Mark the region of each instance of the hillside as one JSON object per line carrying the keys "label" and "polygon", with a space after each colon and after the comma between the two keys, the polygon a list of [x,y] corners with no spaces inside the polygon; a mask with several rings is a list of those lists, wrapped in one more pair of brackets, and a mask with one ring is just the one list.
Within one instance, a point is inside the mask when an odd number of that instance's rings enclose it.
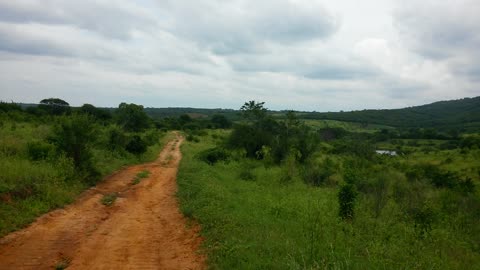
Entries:
{"label": "hillside", "polygon": [[460,128],[468,130],[480,129],[480,96],[478,97],[447,101],[442,101],[420,106],[410,107],[401,109],[381,110],[368,110],[345,112],[311,113],[302,114],[302,118],[309,119],[323,119],[373,124],[377,124],[398,127],[434,127],[444,129]]}

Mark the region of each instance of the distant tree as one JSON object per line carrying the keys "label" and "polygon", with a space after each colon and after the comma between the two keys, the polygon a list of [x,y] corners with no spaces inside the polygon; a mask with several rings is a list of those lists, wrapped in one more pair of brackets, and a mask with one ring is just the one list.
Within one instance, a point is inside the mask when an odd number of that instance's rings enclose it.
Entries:
{"label": "distant tree", "polygon": [[144,111],[143,106],[134,104],[121,103],[116,111],[116,115],[117,123],[121,126],[128,131],[139,132],[144,130],[150,127],[151,120],[148,115]]}
{"label": "distant tree", "polygon": [[88,114],[92,116],[97,119],[102,120],[107,120],[111,118],[112,117],[109,111],[106,111],[108,110],[98,108],[90,104],[85,104],[81,107],[80,107],[79,111],[83,113]]}
{"label": "distant tree", "polygon": [[191,115],[185,114],[181,114],[179,118],[179,122],[182,126],[188,123],[192,122],[193,119],[189,116]]}
{"label": "distant tree", "polygon": [[265,102],[248,101],[250,102],[245,102],[243,106],[240,109],[244,118],[251,121],[258,121],[263,120],[266,116],[267,110],[264,106]]}
{"label": "distant tree", "polygon": [[12,102],[10,103],[5,102],[1,101],[0,102],[0,112],[19,111],[23,110],[22,109],[18,104]]}
{"label": "distant tree", "polygon": [[46,99],[40,100],[39,109],[43,110],[49,114],[55,115],[59,115],[70,112],[70,108],[69,103],[61,99],[57,98],[50,98]]}
{"label": "distant tree", "polygon": [[211,121],[213,124],[215,128],[223,128],[221,129],[229,128],[232,126],[232,122],[229,120],[223,115],[216,114],[212,116]]}

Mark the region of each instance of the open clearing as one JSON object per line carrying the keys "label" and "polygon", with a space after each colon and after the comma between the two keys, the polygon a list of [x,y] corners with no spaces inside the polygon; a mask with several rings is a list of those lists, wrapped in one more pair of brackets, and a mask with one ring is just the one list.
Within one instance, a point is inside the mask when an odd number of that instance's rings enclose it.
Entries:
{"label": "open clearing", "polygon": [[[56,210],[41,217],[28,227],[0,239],[0,269],[50,269],[54,268],[83,269],[205,269],[204,257],[196,252],[202,240],[197,233],[198,227],[187,227],[185,219],[180,212],[175,194],[177,189],[176,177],[181,155],[180,148],[183,138],[178,136],[167,144],[157,160],[151,163],[129,167],[109,176],[101,183],[83,193],[75,203],[63,209]],[[131,184],[137,175],[148,170],[149,176],[136,184]],[[115,200],[109,205],[101,204],[104,196],[113,196]]]}

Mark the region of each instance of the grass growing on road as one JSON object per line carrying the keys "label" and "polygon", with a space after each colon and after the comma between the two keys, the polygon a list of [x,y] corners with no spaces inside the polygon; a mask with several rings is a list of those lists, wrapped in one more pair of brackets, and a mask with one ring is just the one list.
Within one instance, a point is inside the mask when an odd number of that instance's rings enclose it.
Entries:
{"label": "grass growing on road", "polygon": [[101,200],[101,203],[106,206],[110,206],[114,203],[118,196],[117,193],[111,193],[103,196]]}
{"label": "grass growing on road", "polygon": [[134,185],[139,184],[142,179],[147,178],[150,174],[151,173],[147,170],[145,170],[140,172],[139,172],[132,181],[132,185]]}

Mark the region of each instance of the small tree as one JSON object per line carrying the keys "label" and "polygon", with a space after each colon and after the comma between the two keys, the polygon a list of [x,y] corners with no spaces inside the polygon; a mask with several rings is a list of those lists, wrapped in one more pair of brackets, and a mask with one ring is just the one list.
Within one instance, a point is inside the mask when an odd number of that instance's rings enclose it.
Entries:
{"label": "small tree", "polygon": [[92,156],[89,147],[94,141],[96,138],[96,132],[95,127],[91,118],[89,115],[79,114],[73,114],[69,116],[62,116],[54,129],[54,133],[51,138],[52,143],[56,146],[58,150],[65,153],[67,157],[71,158],[73,160],[75,167],[79,172],[86,173],[87,181],[92,184],[96,181],[98,174],[97,170],[93,167],[92,160]]}
{"label": "small tree", "polygon": [[250,102],[245,102],[243,106],[240,109],[244,118],[251,121],[257,122],[265,118],[266,116],[267,109],[265,108],[264,107],[265,102],[264,102],[248,101]]}
{"label": "small tree", "polygon": [[79,168],[90,159],[90,154],[88,150],[87,145],[95,140],[95,131],[90,117],[85,115],[72,114],[74,115],[62,117],[54,129],[54,135],[52,136],[52,140],[59,150],[64,151],[67,155],[67,156],[72,158],[76,167]]}
{"label": "small tree", "polygon": [[357,192],[354,185],[352,184],[344,184],[346,185],[342,186],[338,194],[339,208],[339,216],[344,220],[352,220],[354,217],[354,208],[355,200],[357,196]]}
{"label": "small tree", "polygon": [[140,105],[132,104],[121,103],[118,108],[116,112],[116,116],[118,124],[128,131],[138,132],[142,131],[146,129],[150,126],[150,119],[148,115],[144,112],[144,108]]}

